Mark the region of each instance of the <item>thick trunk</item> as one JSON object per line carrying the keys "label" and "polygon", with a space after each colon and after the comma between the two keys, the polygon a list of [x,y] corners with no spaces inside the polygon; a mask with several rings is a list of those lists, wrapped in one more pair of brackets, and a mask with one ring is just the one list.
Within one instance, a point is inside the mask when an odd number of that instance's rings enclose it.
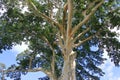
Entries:
{"label": "thick trunk", "polygon": [[75,67],[76,69],[76,61],[75,63],[76,54],[72,54],[68,56],[66,57],[68,58],[64,59],[64,63],[62,72],[61,79],[59,80],[76,80]]}
{"label": "thick trunk", "polygon": [[56,75],[53,75],[49,77],[50,79],[51,80],[59,80],[54,76]]}

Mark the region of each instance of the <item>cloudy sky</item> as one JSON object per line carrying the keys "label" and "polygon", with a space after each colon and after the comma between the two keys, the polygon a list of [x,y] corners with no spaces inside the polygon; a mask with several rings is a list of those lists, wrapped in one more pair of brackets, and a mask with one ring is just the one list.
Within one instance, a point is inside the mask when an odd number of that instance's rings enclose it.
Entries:
{"label": "cloudy sky", "polygon": [[[101,80],[120,80],[120,67],[115,67],[113,63],[112,63],[107,55],[107,52],[105,52],[103,57],[107,58],[109,60],[106,60],[104,64],[99,67],[103,69],[102,70],[106,73],[105,74],[102,78],[101,76]],[[23,43],[20,47],[20,45],[18,45],[14,47],[13,48],[12,50],[8,50],[3,52],[3,54],[0,54],[0,63],[2,63],[6,64],[6,67],[8,67],[12,64],[16,63],[16,58],[15,60],[16,55],[20,53],[26,49],[27,47],[27,45]],[[32,80],[34,80],[32,79],[36,80],[40,77],[45,76],[45,74],[41,72],[38,72],[34,73],[30,73],[24,76],[23,74],[22,76],[22,80],[29,80],[27,79]],[[115,31],[118,33],[120,33],[120,29],[119,31],[116,31],[116,29],[112,30]],[[117,37],[119,40],[120,41],[120,36],[118,37]],[[9,78],[8,78],[8,80],[13,80]]]}
{"label": "cloudy sky", "polygon": [[107,52],[106,52],[104,53],[104,57],[108,59],[108,60],[104,62],[106,63],[100,66],[100,67],[105,73],[105,75],[100,79],[103,80],[120,80],[120,67],[115,67],[114,62],[113,64],[107,55]]}
{"label": "cloudy sky", "polygon": [[[106,52],[104,53],[104,57],[108,58],[108,60],[104,62],[106,63],[100,66],[106,74],[100,79],[103,80],[120,80],[120,67],[115,67],[113,63],[112,63],[108,57]],[[5,63],[7,68],[9,66],[12,64],[16,63],[15,59],[16,60],[15,58],[17,54],[21,52],[28,47],[27,46],[26,44],[25,46],[24,42],[22,46],[20,46],[18,45],[12,48],[14,49],[6,51],[5,50],[4,54],[0,54],[0,61],[1,63]],[[22,79],[23,80],[29,80],[27,79],[32,80],[34,80],[32,79],[36,80],[40,77],[45,76],[43,73],[39,72],[35,73],[30,73],[24,76],[23,74]],[[11,79],[7,78],[9,79],[7,80],[13,80]]]}
{"label": "cloudy sky", "polygon": [[[104,55],[104,57],[108,59],[109,60],[106,60],[104,64],[99,67],[103,69],[102,70],[106,73],[105,74],[102,78],[101,76],[101,80],[120,80],[120,67],[115,67],[113,63],[112,63],[107,55],[107,52],[105,52]],[[8,50],[3,52],[3,54],[0,54],[0,63],[4,63],[6,66],[7,67],[8,67],[12,64],[16,63],[16,59],[15,58],[18,53],[20,53],[27,48],[27,44],[26,46],[23,42],[22,46],[18,45],[14,47],[13,48],[12,50]],[[45,74],[41,72],[38,72],[34,73],[30,73],[24,76],[23,74],[22,76],[22,80],[29,80],[27,79],[32,80],[34,80],[32,79],[36,80],[40,77],[45,76]],[[118,33],[120,33],[120,30],[113,29],[112,31],[116,31]],[[7,78],[7,80],[11,80],[13,79]],[[120,41],[120,36],[118,37],[117,37],[119,40]],[[1,9],[0,11],[1,13]]]}
{"label": "cloudy sky", "polygon": [[[27,48],[27,45],[23,43],[20,47],[20,45],[18,45],[14,47],[13,48],[12,50],[8,50],[3,52],[3,54],[0,54],[0,63],[3,63],[7,66],[5,67],[9,67],[11,64],[15,64],[16,62],[16,58],[15,58],[17,54],[21,53],[23,51]],[[45,74],[41,72],[38,72],[34,73],[30,73],[26,75],[22,75],[22,80],[29,80],[27,79],[32,80],[34,80],[32,79],[37,80],[38,80],[38,78],[45,76]],[[7,80],[12,80],[14,79],[7,78]]]}
{"label": "cloudy sky", "polygon": [[[107,53],[108,52],[104,51],[104,56],[102,56],[108,59],[108,60],[104,62],[106,63],[100,66],[105,73],[105,75],[100,79],[103,80],[120,80],[120,67],[115,67],[114,62],[113,64],[107,55]],[[117,28],[115,28],[111,31],[118,33],[118,37],[116,37],[120,42],[120,30],[117,30]]]}

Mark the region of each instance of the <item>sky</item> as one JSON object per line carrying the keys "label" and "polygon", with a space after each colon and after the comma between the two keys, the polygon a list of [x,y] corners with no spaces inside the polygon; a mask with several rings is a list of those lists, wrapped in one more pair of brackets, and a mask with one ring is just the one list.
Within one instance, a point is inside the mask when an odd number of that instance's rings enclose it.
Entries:
{"label": "sky", "polygon": [[[120,67],[115,67],[114,62],[113,64],[107,55],[107,53],[108,52],[104,51],[104,56],[102,57],[107,58],[107,62],[106,60],[104,64],[100,66],[101,68],[105,73],[105,75],[100,79],[103,80],[120,80]],[[117,28],[113,28],[115,29],[112,29],[112,31],[118,33],[118,37],[116,37],[120,42],[120,30],[117,30]]]}
{"label": "sky", "polygon": [[[120,67],[115,67],[113,63],[112,63],[107,55],[107,53],[105,50],[103,58],[104,57],[108,59],[109,60],[104,61],[106,62],[100,66],[99,66],[105,73],[105,74],[102,78],[101,76],[101,80],[120,80]],[[12,64],[16,63],[16,58],[14,57],[18,56],[16,55],[22,52],[23,51],[28,48],[26,44],[24,43],[21,44],[23,45],[18,45],[14,46],[12,50],[8,50],[3,52],[3,54],[0,54],[0,63],[4,63],[6,66],[7,67],[8,67]],[[45,74],[41,72],[37,72],[33,73],[29,73],[26,75],[22,75],[22,80],[29,80],[27,79],[32,80],[34,80],[32,79],[37,80],[38,80],[38,78],[45,76]],[[12,80],[14,79],[7,78],[7,80]],[[120,40],[120,37],[117,38]]]}
{"label": "sky", "polygon": [[[27,45],[24,43],[21,44],[23,45],[18,45],[13,47],[13,49],[9,50],[3,52],[3,54],[0,54],[0,63],[4,63],[6,66],[6,68],[13,64],[16,64],[16,58],[17,54],[19,54],[20,53],[26,49],[27,49]],[[21,77],[22,79],[20,80],[34,80],[32,79],[37,80],[39,80],[37,79],[46,75],[42,72],[34,72],[36,73],[32,72],[30,73],[29,73],[26,75],[22,75]],[[12,80],[14,79],[7,78],[7,80]]]}
{"label": "sky", "polygon": [[99,67],[105,72],[105,74],[102,78],[101,76],[101,80],[120,80],[120,67],[115,67],[114,62],[113,64],[107,55],[107,52],[105,50],[104,55],[103,57],[109,59],[103,63],[105,64],[103,64]]}
{"label": "sky", "polygon": [[[102,78],[101,76],[101,80],[120,80],[120,67],[115,67],[113,63],[112,63],[107,55],[107,52],[104,52],[104,56],[102,56],[106,58],[109,60],[104,61],[106,62],[99,67],[105,72],[105,74]],[[3,63],[7,66],[5,67],[9,67],[11,64],[15,64],[16,62],[16,58],[17,54],[21,53],[23,51],[27,48],[27,46],[24,42],[21,46],[19,45],[14,46],[13,49],[9,50],[3,52],[3,54],[0,54],[0,63]],[[26,75],[22,75],[22,80],[38,80],[38,78],[45,76],[45,74],[41,72],[37,72],[33,73],[29,73]],[[119,31],[115,31],[117,30],[115,29],[112,30],[117,32],[120,33],[120,29]],[[14,79],[7,78],[7,80],[12,80]],[[119,40],[120,41],[120,36],[118,37],[117,37]]]}

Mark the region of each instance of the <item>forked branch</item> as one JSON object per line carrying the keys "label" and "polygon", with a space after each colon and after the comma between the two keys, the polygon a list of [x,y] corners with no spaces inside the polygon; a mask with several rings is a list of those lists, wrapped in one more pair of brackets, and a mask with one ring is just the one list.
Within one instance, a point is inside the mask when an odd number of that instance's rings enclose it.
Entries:
{"label": "forked branch", "polygon": [[66,3],[63,8],[63,12],[62,23],[62,34],[64,41],[66,37],[65,32],[66,18],[67,20],[66,16],[67,17],[68,3]]}
{"label": "forked branch", "polygon": [[77,30],[84,24],[87,23],[87,22],[95,12],[103,3],[105,1],[103,0],[99,2],[91,11],[83,20],[84,21],[81,21],[78,25],[73,28],[71,35],[74,35]]}
{"label": "forked branch", "polygon": [[41,17],[52,24],[53,24],[59,28],[61,32],[62,28],[62,25],[56,21],[55,21],[46,15],[40,12],[31,0],[27,0],[28,7],[31,9],[32,9],[32,10],[36,16]]}
{"label": "forked branch", "polygon": [[90,28],[89,26],[88,28],[85,29],[87,30],[85,30],[76,36],[73,40],[75,43],[77,39],[78,39],[84,34],[91,29]]}
{"label": "forked branch", "polygon": [[74,43],[74,47],[78,47],[79,46],[87,41],[91,40],[94,36],[97,36],[100,32],[100,30],[99,30],[93,35],[92,35],[85,39],[75,44]]}
{"label": "forked branch", "polygon": [[68,6],[68,10],[67,14],[68,12],[67,24],[67,28],[66,35],[67,33],[66,38],[65,45],[66,47],[70,44],[69,43],[71,36],[72,25],[72,21],[73,9],[73,5],[72,0],[67,0]]}
{"label": "forked branch", "polygon": [[88,10],[93,7],[95,3],[99,1],[100,0],[94,0],[94,1],[90,3],[87,7],[82,13],[84,16],[85,18],[87,14],[87,12]]}
{"label": "forked branch", "polygon": [[91,36],[87,38],[82,41],[81,41],[78,43],[74,45],[74,47],[78,47],[79,46],[85,42],[93,38],[93,36]]}

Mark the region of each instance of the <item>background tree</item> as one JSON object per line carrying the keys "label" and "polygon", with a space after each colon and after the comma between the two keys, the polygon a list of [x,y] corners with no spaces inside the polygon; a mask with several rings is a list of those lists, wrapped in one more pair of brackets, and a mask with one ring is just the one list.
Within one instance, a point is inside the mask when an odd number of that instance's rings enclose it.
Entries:
{"label": "background tree", "polygon": [[[24,41],[29,44],[29,49],[17,55],[17,59],[19,66],[13,65],[4,72],[12,78],[15,78],[15,80],[20,80],[20,73],[26,74],[28,72],[32,72],[43,71],[48,77],[41,78],[39,79],[62,80],[90,80],[88,79],[98,80],[104,74],[98,65],[102,64],[105,59],[102,58],[103,50],[104,49],[108,50],[108,54],[117,67],[119,65],[120,57],[120,42],[114,37],[118,34],[109,30],[115,27],[119,28],[120,24],[120,4],[119,0],[85,0],[87,1],[81,0],[41,0],[9,0],[0,1],[1,8],[6,10],[1,16],[0,25],[0,48],[2,53],[2,50],[11,49],[13,45],[20,44]],[[97,49],[93,51],[90,47],[95,46]],[[28,8],[27,11],[23,12],[24,7]]]}

